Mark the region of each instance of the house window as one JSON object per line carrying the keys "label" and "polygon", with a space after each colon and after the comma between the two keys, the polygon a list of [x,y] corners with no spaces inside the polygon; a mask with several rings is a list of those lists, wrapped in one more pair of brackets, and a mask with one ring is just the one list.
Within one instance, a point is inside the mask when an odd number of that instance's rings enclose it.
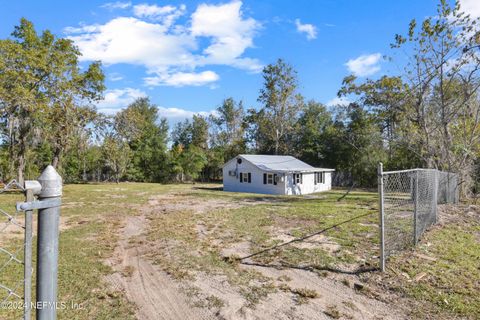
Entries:
{"label": "house window", "polygon": [[263,183],[266,184],[270,184],[277,185],[277,174],[268,173],[264,173],[263,176]]}
{"label": "house window", "polygon": [[293,176],[293,184],[301,184],[303,178],[301,173],[294,173]]}
{"label": "house window", "polygon": [[267,184],[273,184],[274,181],[273,174],[267,174]]}
{"label": "house window", "polygon": [[239,175],[239,179],[240,183],[251,183],[251,173],[240,173]]}
{"label": "house window", "polygon": [[316,172],[314,173],[315,175],[315,185],[320,183],[321,184],[325,183],[325,172]]}

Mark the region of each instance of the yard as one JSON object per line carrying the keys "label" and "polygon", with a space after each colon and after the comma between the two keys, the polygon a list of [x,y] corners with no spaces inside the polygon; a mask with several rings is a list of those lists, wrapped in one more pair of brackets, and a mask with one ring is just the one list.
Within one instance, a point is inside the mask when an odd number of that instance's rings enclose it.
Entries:
{"label": "yard", "polygon": [[[408,251],[389,260],[386,275],[378,273],[378,225],[377,196],[375,192],[355,191],[343,198],[344,189],[300,197],[289,197],[223,192],[220,185],[206,184],[184,185],[170,185],[135,183],[65,185],[62,211],[60,249],[59,300],[67,303],[67,308],[59,311],[59,319],[150,319],[273,318],[278,319],[381,318],[402,319],[429,315],[433,318],[448,319],[457,317],[478,318],[480,308],[480,269],[480,228],[478,207],[443,207],[440,224],[428,232],[415,251]],[[0,208],[12,210],[16,195],[0,195]],[[1,271],[1,284],[21,274],[13,269]],[[2,246],[18,243],[19,239],[1,234]],[[2,309],[0,318],[11,318],[15,311]],[[83,307],[74,310],[70,307],[73,302]]]}

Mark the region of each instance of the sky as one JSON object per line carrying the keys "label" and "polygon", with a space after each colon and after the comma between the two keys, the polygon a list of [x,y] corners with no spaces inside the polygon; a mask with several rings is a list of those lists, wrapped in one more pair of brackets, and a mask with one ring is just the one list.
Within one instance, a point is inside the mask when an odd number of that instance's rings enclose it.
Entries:
{"label": "sky", "polygon": [[[0,0],[0,38],[8,38],[22,16],[32,21],[38,31],[48,29],[58,36],[71,38],[82,52],[81,63],[83,67],[95,60],[101,60],[106,77],[105,99],[96,105],[101,112],[114,114],[126,106],[136,98],[146,96],[159,107],[159,114],[173,123],[189,117],[196,113],[207,115],[220,105],[224,98],[232,97],[236,100],[242,100],[247,108],[259,108],[257,99],[262,83],[262,67],[281,58],[288,62],[298,71],[299,91],[308,99],[314,99],[330,106],[345,102],[335,97],[344,77],[353,73],[361,79],[374,78],[384,74],[398,74],[402,67],[402,56],[391,63],[384,60],[385,56],[400,55],[389,48],[396,34],[406,34],[411,18],[419,20],[435,15],[438,0],[404,0],[400,1],[370,0],[366,1],[348,0],[290,0],[176,1],[151,0],[147,1],[72,1]],[[465,11],[473,16],[480,16],[480,0],[460,0]]]}

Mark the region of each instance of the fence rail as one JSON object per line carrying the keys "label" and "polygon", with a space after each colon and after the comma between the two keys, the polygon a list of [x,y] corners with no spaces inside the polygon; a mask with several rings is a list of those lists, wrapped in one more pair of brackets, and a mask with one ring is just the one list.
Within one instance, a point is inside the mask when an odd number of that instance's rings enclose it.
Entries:
{"label": "fence rail", "polygon": [[459,187],[458,175],[431,169],[417,169],[383,172],[383,166],[379,163],[378,172],[379,186],[380,230],[380,240],[381,245],[380,264],[381,270],[385,271],[385,260],[390,256],[417,244],[423,233],[431,226],[437,222],[437,204],[452,203],[457,203],[459,196],[458,185]]}

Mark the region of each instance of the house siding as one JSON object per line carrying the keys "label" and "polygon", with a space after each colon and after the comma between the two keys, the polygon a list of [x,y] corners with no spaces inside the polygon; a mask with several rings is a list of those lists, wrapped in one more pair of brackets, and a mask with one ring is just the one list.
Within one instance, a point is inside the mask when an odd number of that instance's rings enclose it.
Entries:
{"label": "house siding", "polygon": [[293,174],[289,173],[285,179],[287,183],[286,186],[286,193],[284,194],[291,195],[298,195],[307,194],[325,191],[331,190],[331,180],[332,176],[331,172],[325,172],[325,183],[318,183],[315,185],[314,173],[302,173],[302,183],[298,184],[294,184],[293,178]]}
{"label": "house siding", "polygon": [[[232,159],[223,166],[223,177],[224,191],[268,194],[285,195],[299,195],[312,193],[326,191],[331,189],[331,180],[332,176],[331,172],[325,172],[325,179],[324,183],[315,183],[314,173],[302,173],[302,183],[298,184],[293,183],[293,173],[276,173],[280,178],[276,185],[272,184],[264,184],[264,173],[272,173],[261,169],[251,163],[247,160],[243,159],[241,164],[237,163],[237,157]],[[251,183],[245,182],[240,182],[240,173],[251,173]],[[236,170],[236,176],[230,176],[228,172]]]}
{"label": "house siding", "polygon": [[[244,192],[268,194],[278,194],[280,195],[285,194],[285,182],[279,181],[278,180],[277,185],[263,183],[263,175],[265,172],[244,159],[241,164],[237,164],[237,159],[236,157],[223,166],[223,177],[224,191],[237,192]],[[239,174],[240,172],[251,173],[251,183],[240,183]],[[227,172],[237,170],[236,176],[230,176]]]}

